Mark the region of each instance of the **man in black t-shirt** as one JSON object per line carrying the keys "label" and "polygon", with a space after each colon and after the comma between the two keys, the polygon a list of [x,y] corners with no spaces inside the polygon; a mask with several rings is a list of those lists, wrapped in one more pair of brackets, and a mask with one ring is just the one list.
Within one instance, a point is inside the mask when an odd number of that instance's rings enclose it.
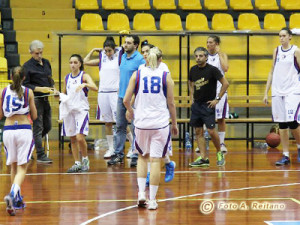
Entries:
{"label": "man in black t-shirt", "polygon": [[[220,150],[220,142],[218,134],[215,129],[215,107],[226,91],[229,85],[228,81],[226,79],[217,68],[209,64],[207,64],[208,52],[204,47],[199,47],[195,49],[194,54],[197,65],[193,66],[190,70],[189,81],[190,92],[190,96],[192,104],[191,109],[192,112],[190,122],[191,126],[195,128],[196,135],[198,136],[197,141],[198,146],[200,150],[200,155],[195,162],[189,164],[193,167],[209,166],[209,160],[206,154],[205,147],[204,133],[203,126],[205,124],[215,146],[217,151],[217,165],[221,166],[225,165],[225,159],[223,154]],[[221,82],[222,86],[219,96],[216,97],[217,80]]]}

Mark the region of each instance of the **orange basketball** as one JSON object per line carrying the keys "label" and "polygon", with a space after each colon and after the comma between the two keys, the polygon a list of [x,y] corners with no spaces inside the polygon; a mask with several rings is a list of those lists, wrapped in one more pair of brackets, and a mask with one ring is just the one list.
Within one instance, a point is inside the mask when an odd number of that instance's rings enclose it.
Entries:
{"label": "orange basketball", "polygon": [[280,143],[280,135],[276,133],[269,133],[266,137],[266,143],[267,143],[269,147],[274,148],[276,148]]}

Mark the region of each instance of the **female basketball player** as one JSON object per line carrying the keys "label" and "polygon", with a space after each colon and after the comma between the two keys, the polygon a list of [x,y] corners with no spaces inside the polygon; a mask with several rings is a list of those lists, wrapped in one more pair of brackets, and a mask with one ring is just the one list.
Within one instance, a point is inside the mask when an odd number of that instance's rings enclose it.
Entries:
{"label": "female basketball player", "polygon": [[21,85],[25,77],[24,71],[22,67],[17,67],[13,69],[12,78],[13,83],[2,90],[0,95],[1,97],[1,101],[0,120],[4,116],[6,117],[3,134],[4,147],[7,158],[6,164],[11,166],[11,180],[12,184],[10,192],[4,199],[7,206],[6,210],[11,216],[15,216],[15,209],[21,208],[25,207],[21,194],[21,186],[25,178],[28,163],[31,157],[32,152],[34,148],[34,144],[32,131],[29,119],[28,119],[27,115],[30,111],[31,119],[34,120],[37,118],[37,111],[35,106],[34,97],[32,90]]}
{"label": "female basketball player", "polygon": [[[147,66],[143,66],[136,72],[132,76],[124,98],[124,104],[127,110],[126,117],[129,121],[134,118],[136,141],[135,140],[136,149],[140,152],[137,169],[138,177],[137,179],[139,192],[138,193],[138,204],[140,207],[144,207],[146,202],[146,196],[145,191],[147,171],[147,165],[149,154],[151,163],[149,201],[148,209],[157,209],[156,195],[159,183],[161,166],[160,164],[161,158],[165,156],[171,138],[169,123],[170,115],[172,122],[172,134],[177,135],[178,131],[176,117],[176,110],[174,101],[173,90],[174,84],[170,74],[158,68],[160,62],[162,57],[162,52],[157,48],[155,47],[151,49],[147,58]],[[130,103],[133,93],[135,93],[134,111]]]}
{"label": "female basketball player", "polygon": [[[174,172],[176,165],[176,163],[175,162],[170,160],[170,156],[172,156],[172,145],[170,145],[168,149],[168,151],[164,158],[165,166],[166,170],[165,177],[165,182],[169,182],[173,180],[174,176]],[[155,46],[151,44],[146,40],[144,40],[141,44],[141,53],[146,61],[149,54],[150,49],[154,47]],[[165,63],[160,61],[158,68],[169,73],[170,72],[168,67]],[[148,171],[147,175],[146,186],[149,186],[150,172],[150,162],[148,162],[148,167],[147,171]],[[139,69],[146,66],[146,64],[140,66]]]}
{"label": "female basketball player", "polygon": [[[99,66],[99,79],[100,77],[99,85],[98,102],[97,115],[97,119],[105,122],[105,132],[109,148],[104,155],[104,158],[110,158],[114,153],[112,122],[116,122],[116,115],[118,95],[120,72],[119,68],[121,61],[121,57],[124,52],[122,47],[117,47],[113,38],[109,36],[106,39],[103,45],[103,49],[97,48],[92,49],[84,59],[84,64],[90,66]],[[127,130],[127,137],[130,143],[130,147],[127,156],[129,159],[132,153],[132,148],[133,136],[128,127]],[[96,59],[91,59],[91,57],[94,52],[98,52],[100,56]]]}
{"label": "female basketball player", "polygon": [[[60,109],[60,113],[68,114],[63,119],[63,135],[70,137],[72,152],[75,162],[75,164],[67,171],[68,173],[85,172],[89,171],[89,161],[87,153],[87,144],[85,140],[85,136],[88,135],[89,129],[89,110],[88,93],[89,89],[94,91],[98,91],[97,87],[89,75],[82,70],[84,69],[82,57],[78,54],[74,54],[70,57],[69,61],[71,73],[65,76],[64,93],[69,96],[68,105],[68,112],[62,112]],[[80,148],[82,155],[82,162],[81,164],[79,153]]]}
{"label": "female basketball player", "polygon": [[299,124],[300,118],[300,80],[299,76],[300,70],[299,66],[300,64],[300,50],[297,46],[289,44],[292,38],[292,32],[287,28],[283,28],[279,33],[279,37],[281,45],[274,49],[273,56],[273,64],[267,82],[263,102],[268,105],[268,91],[272,85],[272,115],[274,122],[279,122],[279,130],[283,151],[283,158],[275,163],[279,166],[290,164],[289,149],[289,128],[296,141],[298,150],[298,162],[300,162],[300,128]]}

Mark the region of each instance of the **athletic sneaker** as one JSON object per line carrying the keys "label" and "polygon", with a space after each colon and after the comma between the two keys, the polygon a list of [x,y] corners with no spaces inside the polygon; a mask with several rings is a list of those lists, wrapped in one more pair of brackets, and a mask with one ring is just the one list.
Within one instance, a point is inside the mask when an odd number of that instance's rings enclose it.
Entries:
{"label": "athletic sneaker", "polygon": [[107,163],[109,165],[115,165],[119,163],[123,164],[124,163],[123,159],[124,158],[118,155],[112,155],[111,158]]}
{"label": "athletic sneaker", "polygon": [[127,152],[126,158],[132,158],[130,157],[134,154],[133,153],[131,145],[129,149],[128,150],[128,154]]}
{"label": "athletic sneaker", "polygon": [[138,207],[146,207],[146,193],[144,192],[138,192],[138,203],[137,201]]}
{"label": "athletic sneaker", "polygon": [[89,159],[83,159],[82,162],[81,172],[88,172],[89,170]]}
{"label": "athletic sneaker", "polygon": [[223,154],[226,154],[227,153],[227,149],[225,144],[223,142],[221,145],[221,149],[220,149]]}
{"label": "athletic sneaker", "polygon": [[24,201],[23,200],[23,196],[21,196],[20,199],[13,201],[13,207],[16,209],[22,209],[26,207],[26,205]]}
{"label": "athletic sneaker", "polygon": [[195,150],[196,153],[200,153],[200,149],[197,147]]}
{"label": "athletic sneaker", "polygon": [[149,200],[148,205],[148,209],[151,210],[156,210],[158,208],[158,204],[157,204],[156,200]]}
{"label": "athletic sneaker", "polygon": [[11,216],[15,216],[16,212],[15,207],[14,209],[13,203],[14,199],[13,196],[9,195],[6,195],[4,198],[4,202],[5,201],[7,206],[6,210],[9,215]]}
{"label": "athletic sneaker", "polygon": [[290,158],[284,155],[283,155],[282,159],[276,162],[275,165],[278,166],[286,165],[290,164]]}
{"label": "athletic sneaker", "polygon": [[80,165],[75,164],[70,168],[68,169],[67,173],[80,173],[82,170],[82,166]]}
{"label": "athletic sneaker", "polygon": [[37,158],[37,162],[42,163],[48,164],[53,162],[52,159],[48,158],[44,153],[44,155]]}
{"label": "athletic sneaker", "polygon": [[137,167],[137,164],[138,158],[131,158],[130,167]]}
{"label": "athletic sneaker", "polygon": [[111,157],[114,153],[114,149],[109,149],[109,151],[108,149],[104,155],[104,159],[106,159],[111,158]]}
{"label": "athletic sneaker", "polygon": [[207,159],[203,159],[200,155],[195,161],[189,164],[190,167],[205,167],[209,166],[209,161],[208,157]]}
{"label": "athletic sneaker", "polygon": [[217,166],[224,166],[225,164],[225,159],[224,154],[220,151],[218,152],[217,153]]}
{"label": "athletic sneaker", "polygon": [[146,183],[146,187],[149,187],[150,181],[150,172],[147,172]]}
{"label": "athletic sneaker", "polygon": [[299,164],[300,162],[300,148],[298,148],[298,155],[297,160]]}
{"label": "athletic sneaker", "polygon": [[177,164],[173,161],[169,162],[171,163],[165,164],[166,170],[165,178],[165,182],[169,182],[173,180],[174,176],[174,172],[176,165]]}

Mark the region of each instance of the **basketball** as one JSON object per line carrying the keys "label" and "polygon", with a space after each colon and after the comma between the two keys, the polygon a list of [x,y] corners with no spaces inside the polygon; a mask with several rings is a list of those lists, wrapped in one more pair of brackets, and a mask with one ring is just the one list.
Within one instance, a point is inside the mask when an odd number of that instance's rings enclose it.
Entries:
{"label": "basketball", "polygon": [[280,143],[280,135],[276,133],[269,133],[266,137],[266,143],[267,143],[269,147],[274,148],[276,148]]}

